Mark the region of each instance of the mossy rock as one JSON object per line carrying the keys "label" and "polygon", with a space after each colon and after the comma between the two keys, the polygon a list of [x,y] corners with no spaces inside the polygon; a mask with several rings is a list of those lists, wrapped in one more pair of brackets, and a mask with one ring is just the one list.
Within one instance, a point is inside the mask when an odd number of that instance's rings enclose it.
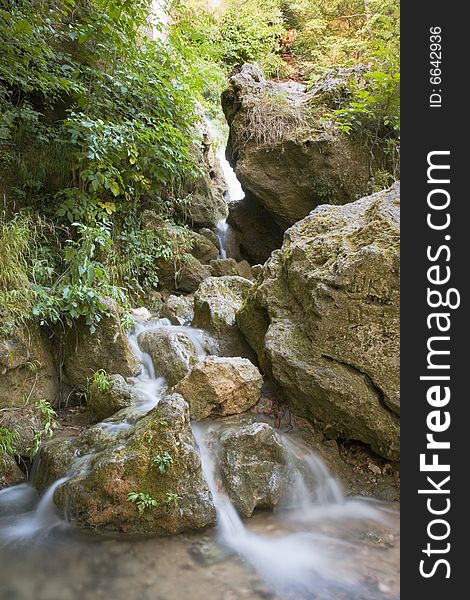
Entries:
{"label": "mossy rock", "polygon": [[[207,527],[215,523],[215,511],[211,496],[202,473],[200,461],[191,432],[188,405],[180,395],[172,394],[161,400],[158,406],[132,426],[115,435],[98,434],[100,426],[96,426],[73,440],[51,442],[47,448],[48,460],[55,477],[63,475],[72,468],[73,476],[55,492],[54,499],[58,507],[67,512],[70,522],[79,527],[91,529],[98,532],[117,532],[133,535],[173,534]],[[141,493],[157,502],[156,507],[150,506],[141,511],[129,498],[131,492]],[[155,458],[165,453],[171,457],[171,462],[162,473]],[[45,466],[40,472],[41,481],[50,481],[48,470]],[[70,448],[83,459],[68,461]],[[61,459],[66,463],[61,473],[54,467]],[[92,434],[97,431],[98,438]]]}
{"label": "mossy rock", "polygon": [[[316,207],[325,203],[339,205],[355,201],[367,192],[370,176],[370,154],[367,149],[355,143],[331,121],[326,120],[324,115],[333,109],[325,105],[335,89],[343,89],[348,77],[334,77],[327,75],[311,91],[299,83],[268,81],[256,65],[246,64],[230,78],[228,88],[222,93],[222,104],[230,129],[227,151],[230,162],[250,201],[242,202],[231,210],[230,222],[241,232],[241,242],[254,261],[263,262],[268,258],[265,251],[271,244],[269,233],[277,235],[307,215]],[[260,242],[258,252],[256,246],[256,238],[246,233],[247,228],[239,225],[253,218],[261,226],[254,230]],[[262,208],[278,228],[263,225]],[[349,79],[362,77],[359,70],[356,75],[351,71]],[[252,197],[260,208],[253,211]]]}
{"label": "mossy rock", "polygon": [[238,414],[246,411],[253,407],[259,400],[263,383],[263,379],[257,368],[248,359],[242,358],[209,356],[193,367],[188,375],[176,386],[175,391],[183,396],[190,406],[191,417],[197,420],[203,419],[209,416],[224,416]]}
{"label": "mossy rock", "polygon": [[87,411],[91,421],[96,422],[101,421],[110,417],[119,411],[132,405],[138,401],[138,397],[133,390],[132,386],[128,384],[122,376],[118,374],[108,376],[107,385],[103,388],[97,381],[93,380],[88,388],[87,399]]}
{"label": "mossy rock", "polygon": [[42,399],[47,399],[52,405],[56,404],[59,394],[59,380],[47,338],[38,325],[31,323],[18,329],[14,333],[7,335],[0,335],[0,408],[20,406],[24,405],[26,400],[31,401]]}
{"label": "mossy rock", "polygon": [[143,332],[139,337],[139,342],[141,349],[148,353],[152,359],[156,375],[165,378],[169,386],[173,386],[180,382],[190,371],[192,366],[196,364],[198,360],[197,351],[191,339],[182,332],[164,328],[159,328],[154,330]]}
{"label": "mossy rock", "polygon": [[219,347],[219,354],[223,356],[244,356],[251,359],[253,354],[244,337],[239,330],[236,321],[236,314],[242,305],[253,284],[250,280],[238,276],[208,277],[199,287],[194,297],[194,311],[193,326],[206,330],[216,339]]}
{"label": "mossy rock", "polygon": [[64,365],[67,376],[71,384],[81,389],[85,389],[96,371],[103,370],[108,373],[117,373],[125,377],[132,377],[139,373],[140,366],[125,333],[121,323],[118,309],[116,303],[108,298],[107,302],[110,315],[102,319],[94,333],[92,333],[84,320],[79,320],[75,327],[69,329],[64,338]]}
{"label": "mossy rock", "polygon": [[263,269],[248,297],[237,314],[237,323],[256,352],[262,369],[273,376],[294,412],[319,424],[326,436],[366,441],[379,455],[395,460],[399,459],[399,185],[395,184],[392,188],[343,206],[322,205],[286,232],[282,248],[274,253]]}

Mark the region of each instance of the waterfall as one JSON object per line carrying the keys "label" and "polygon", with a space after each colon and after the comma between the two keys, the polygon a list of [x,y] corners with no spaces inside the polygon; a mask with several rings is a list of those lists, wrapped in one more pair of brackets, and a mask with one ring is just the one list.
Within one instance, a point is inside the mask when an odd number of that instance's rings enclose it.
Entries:
{"label": "waterfall", "polygon": [[[206,439],[206,425],[193,422],[193,433],[199,449],[203,472],[212,495],[217,513],[217,523],[220,543],[237,554],[254,568],[261,577],[281,596],[293,593],[299,594],[296,598],[318,598],[336,600],[338,593],[349,592],[355,593],[364,585],[357,576],[353,561],[357,550],[354,544],[319,533],[313,533],[310,528],[276,536],[253,533],[243,522],[218,480],[216,460],[217,448],[209,448]],[[279,435],[288,457],[288,471],[294,476],[294,485],[288,485],[282,513],[285,518],[303,525],[329,519],[340,520],[370,520],[383,523],[385,514],[366,501],[358,499],[346,499],[339,484],[321,459],[303,446],[290,441],[285,435]],[[299,449],[307,455],[300,457],[302,468],[315,479],[315,486],[309,485],[299,468]]]}
{"label": "waterfall", "polygon": [[[382,598],[376,587],[371,590],[361,567],[367,556],[364,546],[354,542],[347,532],[386,524],[387,512],[371,501],[345,496],[339,483],[319,456],[301,442],[281,432],[276,432],[287,457],[287,482],[278,507],[271,517],[276,525],[275,531],[256,532],[243,522],[222,484],[218,472],[218,437],[207,439],[210,428],[206,422],[192,423],[193,434],[199,451],[203,473],[211,492],[217,515],[218,542],[258,574],[274,592],[277,598],[336,600],[340,598]],[[72,477],[91,464],[90,455],[76,457],[70,473],[53,483],[40,499],[32,486],[23,484],[0,492],[0,546],[9,547],[15,544],[20,548],[27,546],[40,548],[47,539],[54,541],[56,532],[72,530],[59,514],[54,504],[54,493]],[[155,372],[150,356],[140,349],[138,338],[142,332],[163,327],[189,336],[195,345],[200,360],[206,355],[207,339],[203,331],[191,327],[171,325],[167,318],[138,323],[129,339],[142,365],[141,373],[133,379],[134,387],[140,398],[139,404],[133,407],[135,414],[133,421],[127,421],[119,414],[96,425],[112,435],[116,434],[124,427],[131,427],[135,421],[156,406],[167,390],[166,381]],[[209,421],[212,427],[223,431],[228,427],[241,427],[233,423]],[[347,534],[343,539],[339,533],[343,527]]]}
{"label": "waterfall", "polygon": [[[206,120],[207,126],[212,138],[215,142],[216,150],[215,154],[227,185],[227,189],[225,193],[225,198],[229,206],[232,203],[243,199],[245,195],[240,182],[225,155],[226,140],[224,135],[219,130],[214,122],[207,118]],[[220,244],[220,258],[225,259],[229,257],[230,242],[233,234],[231,226],[227,222],[226,218],[222,218],[216,225],[216,231]]]}
{"label": "waterfall", "polygon": [[228,257],[228,248],[230,237],[231,229],[225,218],[218,221],[216,228],[217,237],[218,237],[220,245],[220,258],[225,259]]}

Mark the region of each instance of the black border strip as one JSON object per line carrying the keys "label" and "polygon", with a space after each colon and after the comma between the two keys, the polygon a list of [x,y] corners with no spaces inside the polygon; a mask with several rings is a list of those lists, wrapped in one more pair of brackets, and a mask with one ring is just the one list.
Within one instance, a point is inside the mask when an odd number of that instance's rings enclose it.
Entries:
{"label": "black border strip", "polygon": [[[465,180],[470,168],[466,163],[470,115],[465,90],[468,86],[467,42],[470,38],[463,12],[464,5],[431,0],[425,3],[403,2],[401,39],[402,73],[402,214],[401,219],[402,241],[401,261],[402,275],[401,352],[402,505],[401,597],[407,600],[460,599],[468,595],[465,577],[467,573],[467,537],[470,533],[466,483],[470,481],[467,443],[470,439],[470,421],[468,417],[469,394],[465,375],[470,372],[467,338],[470,334],[468,307],[470,268],[470,221],[469,217],[470,187]],[[426,462],[430,462],[434,451],[426,449],[428,428],[427,417],[432,410],[440,410],[439,422],[443,422],[447,411],[451,419],[449,428],[434,437],[450,443],[450,449],[437,451],[439,463],[450,465],[450,472],[423,472],[420,468],[420,453],[427,453]],[[433,188],[446,190],[450,197],[449,209],[434,212],[434,219],[444,218],[447,211],[452,221],[446,230],[434,230],[427,225],[428,195]],[[450,287],[459,290],[461,305],[457,309],[430,308],[427,299],[427,287],[445,291]],[[451,155],[434,155],[432,161],[450,164],[450,184],[427,182],[428,152],[449,151]],[[430,28],[441,27],[441,83],[431,82]],[[432,385],[449,385],[451,397],[446,406],[432,407],[427,400],[427,390]],[[450,369],[429,369],[427,344],[431,336],[440,334],[451,339],[431,342],[432,347],[450,351],[450,355],[432,357],[435,363],[448,364]],[[427,529],[431,520],[441,518],[449,523],[450,533],[440,541],[430,539]],[[427,318],[431,312],[450,313],[451,326],[447,333],[436,332],[436,320],[431,320],[432,328],[428,329]],[[428,279],[428,268],[437,264],[441,270],[431,272],[431,276],[450,272],[450,282],[432,286]],[[433,489],[426,476],[432,477],[441,490],[449,488],[449,493],[419,494],[418,489]],[[436,537],[444,536],[448,529],[443,522],[429,526]],[[450,375],[450,382],[420,380],[420,376]],[[433,257],[441,246],[448,246],[451,253],[448,261],[445,248],[434,262],[427,257],[428,246]],[[442,97],[441,107],[430,105],[430,93],[439,93]],[[433,510],[442,510],[450,504],[449,511],[440,516],[429,513],[428,497]],[[436,193],[432,198],[444,202],[446,193]],[[424,573],[436,572],[427,579],[420,574],[421,560]],[[444,172],[435,170],[436,178],[446,179]],[[428,555],[424,553],[429,542],[432,550]],[[434,565],[440,559],[448,561],[449,567],[444,562]],[[440,484],[449,475],[448,483]]]}

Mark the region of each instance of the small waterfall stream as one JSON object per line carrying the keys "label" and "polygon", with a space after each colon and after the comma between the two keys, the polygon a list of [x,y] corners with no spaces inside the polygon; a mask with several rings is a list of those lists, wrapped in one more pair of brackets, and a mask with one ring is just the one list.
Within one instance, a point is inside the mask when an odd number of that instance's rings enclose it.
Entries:
{"label": "small waterfall stream", "polygon": [[[378,598],[383,596],[363,595],[363,583],[358,564],[365,549],[352,542],[343,540],[337,533],[343,527],[385,526],[388,512],[365,500],[345,498],[340,486],[319,457],[302,444],[284,434],[278,433],[291,460],[289,471],[294,474],[294,480],[277,513],[271,517],[278,531],[275,536],[269,531],[255,532],[241,519],[217,478],[217,448],[209,447],[206,440],[207,423],[193,423],[193,433],[199,449],[204,473],[213,497],[217,512],[218,543],[237,556],[260,577],[279,598],[283,598],[336,600],[340,598]],[[81,468],[86,468],[87,456],[78,457],[69,474],[53,483],[40,500],[32,486],[23,484],[0,492],[0,549],[30,546],[41,553],[46,544],[62,544],[65,536],[70,541],[73,531],[58,514],[53,502],[54,492]],[[129,339],[142,365],[141,374],[133,380],[142,402],[133,407],[131,422],[109,419],[97,425],[116,435],[121,427],[129,427],[140,417],[156,406],[167,390],[166,381],[156,374],[150,357],[139,348],[138,337],[144,331],[160,327],[166,327],[186,334],[194,341],[200,359],[206,354],[207,336],[201,331],[188,326],[173,326],[166,318],[138,324]],[[223,421],[215,425],[223,430],[226,426]],[[171,598],[177,599],[185,597],[176,592]],[[303,465],[302,474],[297,467],[300,459]],[[306,479],[316,481],[313,488]],[[209,593],[205,597],[217,598]]]}
{"label": "small waterfall stream", "polygon": [[[227,185],[227,189],[225,196],[228,206],[232,203],[243,199],[245,195],[240,182],[225,156],[225,150],[224,137],[213,121],[206,119],[207,126],[212,138],[216,141],[216,157]],[[229,248],[232,235],[232,228],[227,222],[226,217],[217,222],[216,231],[220,244],[220,258],[224,259],[229,258]]]}
{"label": "small waterfall stream", "polygon": [[[194,422],[192,429],[200,451],[203,470],[214,500],[217,512],[219,542],[242,558],[282,597],[290,598],[293,592],[298,599],[315,598],[334,600],[340,597],[355,598],[367,591],[357,572],[356,562],[358,549],[355,544],[346,542],[334,536],[315,531],[315,524],[342,521],[350,524],[354,522],[384,523],[387,519],[386,512],[362,499],[345,497],[339,482],[330,472],[322,460],[301,444],[294,442],[285,434],[280,435],[289,457],[289,472],[294,473],[294,484],[288,490],[277,513],[280,524],[292,523],[279,536],[254,532],[241,519],[217,478],[216,449],[210,449],[206,441],[207,424]],[[313,488],[298,468],[299,450],[307,455],[301,457],[302,466],[315,482]]]}
{"label": "small waterfall stream", "polygon": [[[385,537],[390,530],[396,531],[396,513],[387,506],[363,499],[345,497],[339,482],[320,458],[301,442],[285,433],[277,432],[289,459],[288,471],[292,479],[277,510],[272,514],[256,514],[245,524],[222,486],[218,472],[217,446],[208,442],[208,427],[238,427],[232,422],[193,423],[193,434],[199,450],[203,471],[215,504],[217,515],[217,543],[230,553],[220,564],[194,566],[182,571],[195,539],[212,540],[212,533],[144,541],[107,540],[77,533],[58,512],[54,504],[54,494],[69,478],[88,467],[90,455],[78,456],[68,474],[54,482],[40,499],[33,485],[23,484],[0,491],[0,600],[81,600],[94,599],[136,600],[160,598],[167,600],[198,600],[234,598],[264,598],[298,600],[375,600],[396,598],[396,554],[379,554],[383,550],[360,542],[363,531],[377,530]],[[167,318],[138,322],[128,339],[141,364],[141,373],[131,381],[139,399],[135,405],[96,425],[112,437],[130,427],[157,405],[168,391],[167,381],[156,372],[151,357],[139,346],[139,336],[145,331],[163,327],[188,336],[195,346],[199,360],[213,351],[210,339],[204,331],[188,326],[173,326]],[[217,155],[228,185],[227,203],[244,198],[243,191],[220,146]],[[230,227],[224,218],[217,225],[221,258],[229,257]],[[246,580],[252,587],[250,595],[236,595]],[[44,594],[35,583],[36,578],[44,583]],[[373,579],[375,583],[369,590],[367,579]],[[214,137],[219,137],[213,126],[209,124]],[[78,565],[78,577],[73,565]]]}

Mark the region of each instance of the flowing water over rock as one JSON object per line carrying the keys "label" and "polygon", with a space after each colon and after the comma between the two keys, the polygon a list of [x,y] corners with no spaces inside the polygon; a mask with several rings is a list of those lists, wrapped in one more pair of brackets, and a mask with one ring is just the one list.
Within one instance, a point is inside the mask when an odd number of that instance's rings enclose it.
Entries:
{"label": "flowing water over rock", "polygon": [[[217,528],[202,532],[141,539],[101,536],[77,530],[68,523],[66,514],[60,514],[54,503],[55,492],[75,476],[91,468],[93,453],[76,455],[69,472],[55,481],[40,498],[33,484],[23,484],[0,491],[0,600],[184,600],[235,600],[264,598],[274,600],[395,600],[398,596],[398,513],[395,506],[345,496],[340,484],[319,457],[295,437],[274,429],[268,417],[253,414],[246,418],[195,422],[192,426],[206,481],[212,495],[217,514]],[[172,325],[169,319],[152,319],[138,322],[128,339],[141,365],[140,374],[129,380],[136,395],[132,405],[94,426],[118,441],[167,395],[169,384],[155,369],[152,357],[140,347],[141,335],[159,329],[186,336],[194,347],[198,362],[215,353],[217,345],[204,330],[184,325]],[[244,468],[250,469],[250,453],[237,465],[231,463],[223,470],[223,444],[238,443],[245,433],[255,431],[259,424],[269,430],[273,443],[282,455],[281,468],[267,475],[272,492],[270,498],[274,511],[256,510],[250,520],[242,520],[233,501],[234,490],[250,489],[253,479],[240,483]],[[226,197],[228,203],[243,199],[244,193],[220,146],[216,154],[229,188]],[[231,229],[224,218],[217,225],[221,259],[230,256]],[[257,505],[256,498],[243,514],[250,514]],[[208,124],[214,137],[219,137],[212,124]],[[227,476],[234,486],[228,489]]]}
{"label": "flowing water over rock", "polygon": [[[257,512],[247,523],[243,522],[222,486],[218,473],[218,437],[213,435],[242,425],[220,421],[193,423],[193,430],[200,454],[204,473],[216,506],[218,523],[217,531],[148,540],[109,539],[81,533],[72,528],[54,506],[54,492],[79,470],[86,468],[87,456],[77,458],[69,475],[57,480],[40,499],[33,485],[20,485],[0,492],[1,599],[38,600],[96,599],[112,597],[116,600],[137,598],[234,600],[244,598],[322,599],[327,600],[397,598],[397,513],[390,507],[362,499],[344,497],[339,484],[320,459],[301,443],[283,433],[277,432],[288,458],[289,484],[275,513]],[[133,407],[133,418],[119,422],[109,419],[98,425],[117,436],[121,428],[128,427],[154,407],[166,391],[166,381],[155,373],[150,357],[139,348],[138,337],[143,331],[163,327],[184,332],[197,347],[199,359],[205,356],[208,339],[203,332],[190,327],[172,326],[167,319],[138,324],[130,339],[142,365],[142,372],[133,382],[142,399],[139,405]]]}
{"label": "flowing water over rock", "polygon": [[[216,153],[216,157],[224,176],[227,186],[227,190],[225,194],[225,198],[228,204],[241,200],[246,196],[239,181],[234,171],[225,156],[225,144],[221,143],[223,136],[218,130],[215,124],[208,120],[207,121],[208,128],[213,138],[219,141]],[[229,257],[228,249],[233,233],[231,226],[227,222],[226,218],[219,220],[216,227],[220,245],[220,258],[224,259]]]}

